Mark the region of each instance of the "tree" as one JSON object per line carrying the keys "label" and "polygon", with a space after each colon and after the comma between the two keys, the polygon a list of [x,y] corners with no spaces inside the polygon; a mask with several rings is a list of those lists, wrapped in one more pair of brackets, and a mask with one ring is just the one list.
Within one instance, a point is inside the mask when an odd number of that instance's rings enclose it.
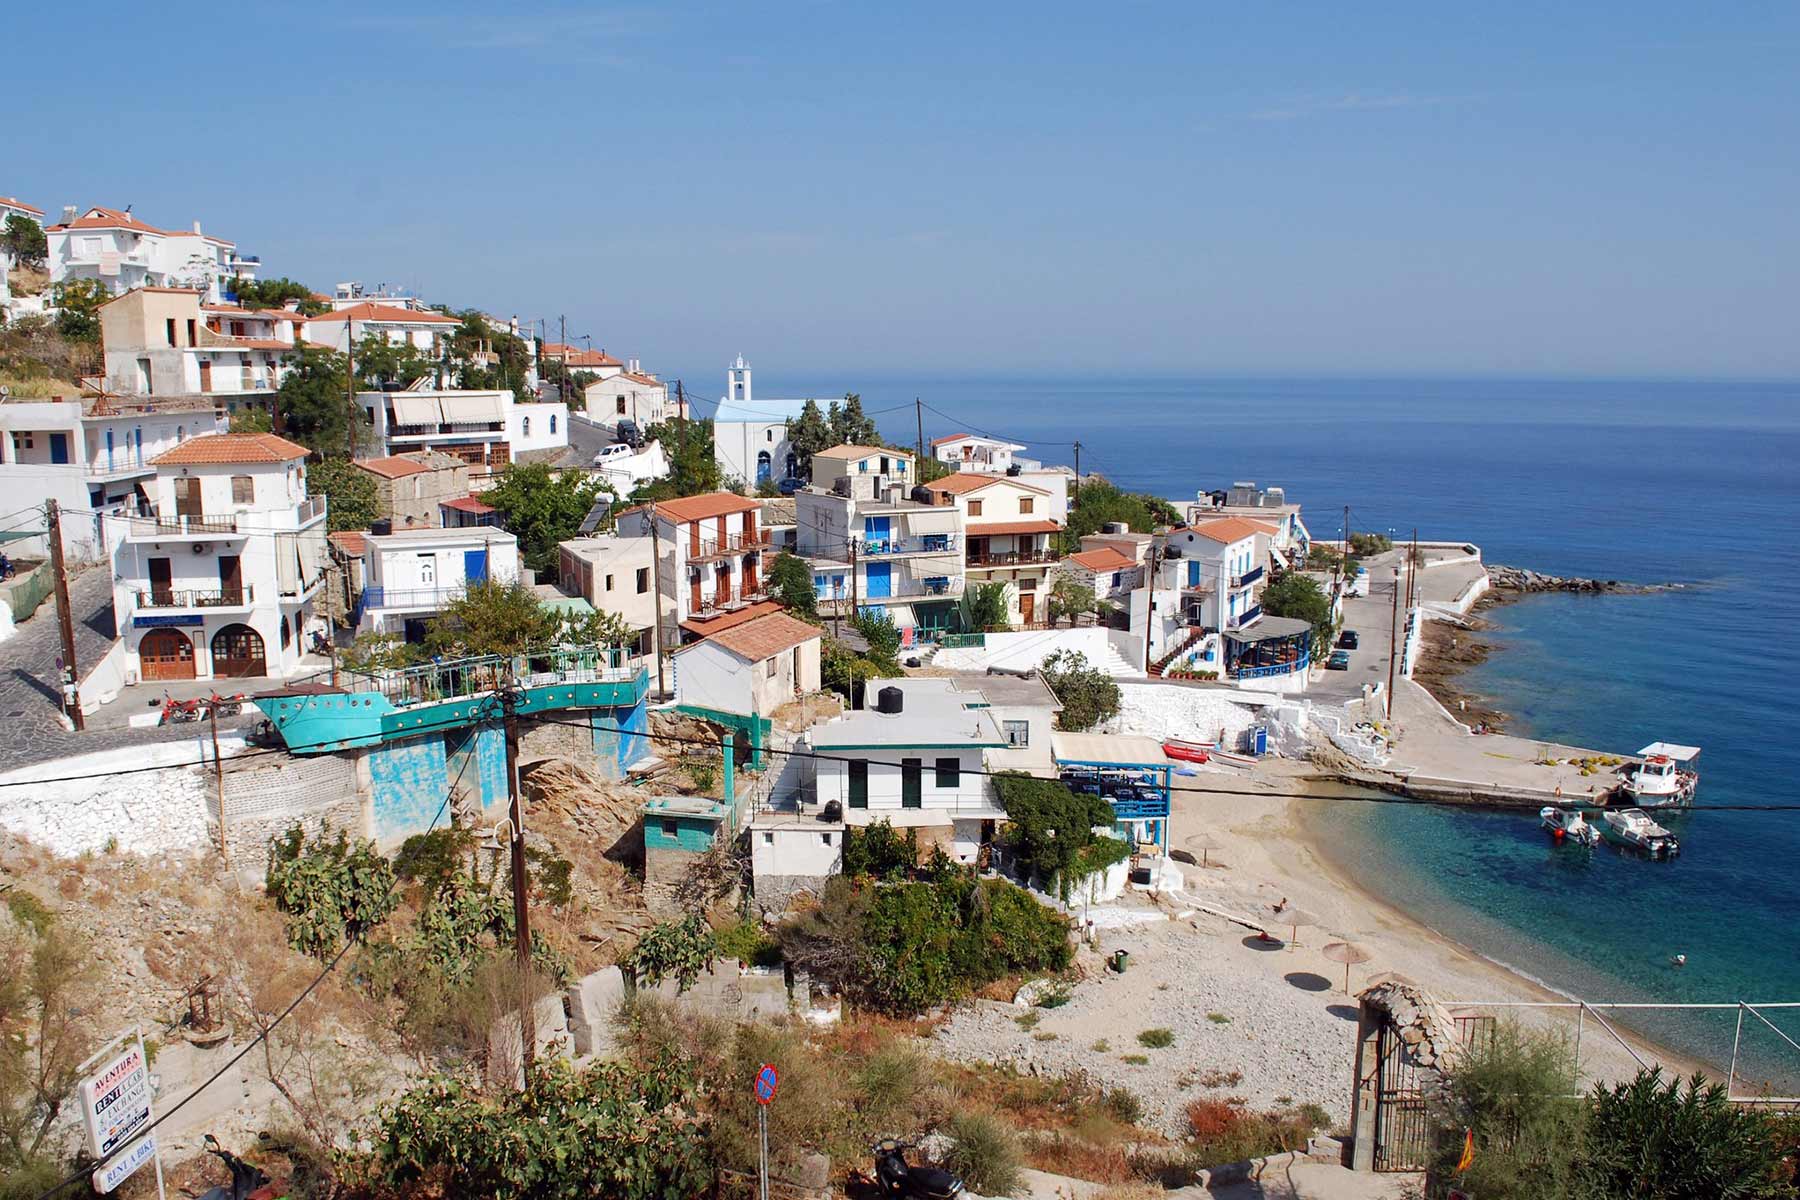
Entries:
{"label": "tree", "polygon": [[678,418],[654,424],[644,431],[646,442],[659,442],[670,465],[668,474],[664,478],[641,485],[631,497],[637,502],[659,501],[721,490],[724,480],[714,452],[713,420],[684,421]]}
{"label": "tree", "polygon": [[838,692],[854,705],[857,696],[866,690],[867,680],[897,676],[902,674],[896,662],[879,660],[858,653],[836,638],[824,638],[821,650],[821,682],[825,688]]}
{"label": "tree", "polygon": [[35,1176],[54,1164],[46,1163],[45,1147],[81,1075],[79,1068],[97,1040],[86,1019],[99,975],[88,947],[47,918],[36,927],[0,909],[0,1177]]}
{"label": "tree", "polygon": [[867,658],[884,667],[892,667],[896,673],[902,637],[891,616],[886,611],[878,612],[859,612],[852,619],[852,627],[862,635],[868,645]]}
{"label": "tree", "polygon": [[1040,670],[1046,682],[1056,696],[1061,708],[1057,723],[1059,728],[1068,731],[1085,731],[1119,714],[1121,694],[1118,684],[1111,676],[1089,664],[1085,655],[1076,651],[1058,650],[1043,660]]}
{"label": "tree", "polygon": [[828,449],[837,444],[832,427],[814,400],[808,399],[803,406],[800,416],[789,424],[787,434],[797,460],[798,472],[804,478],[811,479],[813,456],[820,451]]}
{"label": "tree", "polygon": [[426,629],[426,646],[435,654],[458,657],[498,655],[510,657],[546,650],[555,645],[562,626],[561,617],[544,607],[534,592],[521,581],[502,582],[490,579],[468,585],[462,595],[443,607]]}
{"label": "tree", "polygon": [[407,643],[396,633],[377,633],[372,631],[358,634],[342,656],[342,664],[347,670],[366,673],[378,673],[399,669],[416,664],[423,656],[420,649]]}
{"label": "tree", "polygon": [[[229,417],[229,431],[233,433],[267,433],[273,431],[273,417],[268,409],[258,405],[247,405],[231,413]],[[335,510],[332,515],[336,516]]]}
{"label": "tree", "polygon": [[886,880],[906,879],[918,865],[919,849],[916,830],[909,826],[902,835],[894,829],[885,817],[861,829],[846,827],[843,841],[842,872],[853,878],[864,876]]}
{"label": "tree", "polygon": [[1290,571],[1284,573],[1266,585],[1258,601],[1265,614],[1303,620],[1312,626],[1312,647],[1315,654],[1330,646],[1335,622],[1330,602],[1317,580],[1308,575]]}
{"label": "tree", "polygon": [[265,889],[279,911],[288,916],[288,940],[295,950],[326,960],[347,940],[361,941],[395,909],[399,899],[391,866],[369,841],[353,843],[341,829],[334,839],[323,833],[310,842],[297,822],[282,836],[270,840]]}
{"label": "tree", "polygon": [[291,301],[298,301],[298,311],[304,315],[319,315],[326,311],[328,306],[315,298],[311,289],[296,281],[283,277],[261,280],[251,280],[239,277],[233,280],[231,290],[239,304],[245,308],[275,310],[283,309]]}
{"label": "tree", "polygon": [[545,576],[556,571],[559,543],[575,536],[600,493],[601,482],[579,471],[554,472],[547,464],[514,464],[502,472],[498,484],[482,498],[500,513],[505,528],[517,536],[525,565]]}
{"label": "tree", "polygon": [[331,531],[368,529],[377,516],[377,492],[375,478],[343,457],[327,457],[310,465],[306,474],[309,494],[328,496],[328,527]]}
{"label": "tree", "polygon": [[963,603],[964,621],[972,632],[1005,632],[1009,627],[1009,607],[1005,582],[995,582],[971,585],[966,588]]}
{"label": "tree", "polygon": [[47,237],[41,225],[27,217],[19,214],[8,215],[4,228],[0,233],[0,252],[11,258],[15,264],[41,270],[45,264],[47,253]]}
{"label": "tree", "polygon": [[1135,532],[1146,533],[1160,526],[1179,524],[1180,516],[1168,501],[1152,495],[1125,492],[1100,476],[1088,476],[1082,482],[1077,503],[1071,508],[1066,526],[1061,535],[1064,551],[1074,551],[1083,536],[1097,532],[1107,523],[1122,522]]}
{"label": "tree", "polygon": [[1597,1083],[1591,1098],[1591,1112],[1576,1163],[1576,1194],[1586,1200],[1619,1197],[1672,1200],[1706,1197],[1712,1200],[1788,1200],[1794,1196],[1790,1165],[1784,1164],[1770,1117],[1732,1104],[1723,1083],[1710,1083],[1698,1073],[1686,1081],[1677,1076],[1664,1079],[1660,1068],[1640,1071],[1632,1081],[1608,1087]]}
{"label": "tree", "polygon": [[864,414],[860,394],[847,392],[842,406],[832,405],[830,415],[830,427],[834,440],[833,444],[843,444],[869,446],[881,444],[874,421]]}
{"label": "tree", "polygon": [[57,310],[57,329],[65,337],[78,342],[98,343],[101,334],[98,309],[113,298],[105,284],[96,279],[74,278],[55,286],[52,303]]}
{"label": "tree", "polygon": [[[1440,1137],[1435,1166],[1441,1178],[1454,1178],[1474,1195],[1495,1200],[1565,1200],[1569,1197],[1574,1156],[1581,1139],[1585,1105],[1575,1095],[1578,1071],[1567,1040],[1559,1030],[1532,1030],[1510,1020],[1497,1023],[1489,1035],[1469,1043],[1447,1079],[1433,1116],[1451,1136]],[[1455,1170],[1464,1148],[1463,1130],[1473,1134],[1476,1152],[1472,1166],[1462,1173]]]}
{"label": "tree", "polygon": [[1093,834],[1093,827],[1111,827],[1116,819],[1110,804],[1101,796],[1074,792],[1059,781],[1037,778],[1017,772],[1005,772],[995,777],[994,786],[1009,823],[1003,838],[1028,877],[1037,877],[1055,886],[1065,898],[1071,885],[1096,870],[1128,856],[1131,849],[1125,839]]}
{"label": "tree", "polygon": [[770,593],[787,611],[805,620],[817,621],[817,603],[811,568],[806,562],[793,554],[783,551],[775,556],[768,569],[767,580]]}
{"label": "tree", "polygon": [[348,363],[345,356],[329,350],[299,345],[283,358],[290,368],[275,399],[284,434],[322,454],[340,454],[348,452],[347,423],[354,418],[357,450],[373,445],[373,429],[366,412],[349,397]]}
{"label": "tree", "polygon": [[688,991],[702,972],[709,972],[717,950],[715,938],[700,914],[690,913],[680,919],[660,923],[647,930],[620,964],[630,972],[639,986],[655,987],[666,977],[675,978],[678,992]]}
{"label": "tree", "polygon": [[380,334],[371,332],[366,334],[356,347],[355,362],[359,383],[371,391],[387,385],[407,386],[421,379],[433,376],[438,365],[411,340],[395,341]]}
{"label": "tree", "polygon": [[1048,620],[1053,624],[1060,618],[1068,618],[1072,626],[1080,616],[1094,613],[1097,608],[1097,599],[1093,589],[1081,583],[1071,575],[1061,573],[1053,583],[1050,595]]}
{"label": "tree", "polygon": [[595,609],[582,612],[563,610],[556,613],[557,628],[553,637],[557,644],[570,646],[614,648],[632,645],[637,639],[638,633],[622,615],[613,611]]}
{"label": "tree", "polygon": [[460,319],[459,327],[448,336],[449,356],[458,366],[458,387],[471,390],[503,389],[512,391],[516,398],[530,398],[529,375],[532,359],[530,347],[520,338],[508,332],[494,329],[479,311],[471,309],[453,314]]}

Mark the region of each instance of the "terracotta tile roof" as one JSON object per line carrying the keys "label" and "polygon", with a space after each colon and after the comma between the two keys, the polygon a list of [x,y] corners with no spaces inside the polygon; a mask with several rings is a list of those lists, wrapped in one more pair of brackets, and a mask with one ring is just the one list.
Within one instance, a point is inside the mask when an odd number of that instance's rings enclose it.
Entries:
{"label": "terracotta tile roof", "polygon": [[623,366],[621,362],[602,351],[583,350],[566,344],[545,342],[542,352],[543,356],[561,360],[566,367],[588,367]]}
{"label": "terracotta tile roof", "polygon": [[[760,504],[757,500],[722,491],[656,502],[655,507],[657,513],[679,522],[691,522],[760,509]],[[624,511],[620,515],[645,509],[649,505],[640,505]]]}
{"label": "terracotta tile roof", "polygon": [[240,306],[225,304],[201,304],[202,312],[224,316],[260,320],[279,321],[284,320],[302,322],[308,319],[301,313],[285,309],[246,309]]}
{"label": "terracotta tile roof", "polygon": [[477,515],[483,515],[495,512],[494,508],[480,501],[473,496],[464,496],[440,502],[440,507]]}
{"label": "terracotta tile roof", "polygon": [[1228,517],[1188,527],[1191,532],[1221,544],[1229,544],[1260,533],[1268,534],[1274,532],[1270,527],[1244,518]]}
{"label": "terracotta tile roof", "polygon": [[1090,571],[1103,572],[1119,570],[1137,566],[1133,559],[1112,547],[1102,547],[1097,549],[1077,553],[1069,556],[1069,560]]}
{"label": "terracotta tile roof", "polygon": [[976,435],[965,433],[953,434],[932,439],[929,444],[934,448],[942,444],[968,439],[976,438]]}
{"label": "terracotta tile roof", "polygon": [[885,455],[893,457],[910,459],[914,456],[910,452],[901,451],[886,447],[841,444],[834,447],[816,452],[813,458],[844,459],[854,459],[874,455]]}
{"label": "terracotta tile roof", "polygon": [[430,469],[423,464],[411,459],[393,456],[363,460],[354,460],[353,465],[371,473],[391,480],[426,472]]}
{"label": "terracotta tile roof", "polygon": [[778,601],[757,602],[735,612],[726,613],[710,618],[692,617],[680,623],[682,628],[702,636],[708,636],[750,621],[765,615],[781,611],[782,607]]}
{"label": "terracotta tile roof", "polygon": [[89,209],[74,221],[48,226],[48,230],[55,231],[86,229],[122,229],[142,233],[165,235],[166,231],[143,223],[126,213],[101,207],[95,207]]}
{"label": "terracotta tile roof", "polygon": [[14,198],[6,196],[0,196],[0,205],[27,212],[40,217],[44,215],[44,211]]}
{"label": "terracotta tile roof", "polygon": [[985,536],[1001,536],[1057,532],[1061,527],[1056,521],[1045,519],[993,523],[971,522],[965,528],[965,535],[970,537]]}
{"label": "terracotta tile roof", "polygon": [[945,477],[926,485],[935,492],[953,495],[960,495],[984,488],[1000,481],[1001,476],[972,472],[960,472]]}
{"label": "terracotta tile roof", "polygon": [[328,534],[328,540],[349,556],[359,558],[363,556],[367,548],[365,531],[338,531]]}
{"label": "terracotta tile roof", "polygon": [[235,248],[237,243],[214,236],[192,231],[167,231],[164,236],[173,237],[196,237],[222,246]]}
{"label": "terracotta tile roof", "polygon": [[772,612],[710,634],[701,641],[680,648],[676,654],[710,643],[718,645],[751,663],[757,663],[811,640],[822,637],[822,629],[782,612]]}
{"label": "terracotta tile roof", "polygon": [[667,386],[661,381],[652,376],[628,371],[621,371],[618,376],[646,386],[657,387]]}
{"label": "terracotta tile roof", "polygon": [[226,433],[205,435],[189,439],[152,460],[153,466],[257,463],[280,463],[309,456],[311,452],[308,448],[271,433]]}
{"label": "terracotta tile roof", "polygon": [[460,324],[457,319],[438,312],[425,310],[412,310],[369,302],[365,302],[309,319],[314,323],[356,320],[364,322],[395,323]]}

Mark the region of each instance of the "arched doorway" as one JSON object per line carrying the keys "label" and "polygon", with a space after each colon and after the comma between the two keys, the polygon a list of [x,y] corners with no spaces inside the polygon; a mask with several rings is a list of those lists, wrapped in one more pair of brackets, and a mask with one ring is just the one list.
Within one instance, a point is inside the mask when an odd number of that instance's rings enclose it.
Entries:
{"label": "arched doorway", "polygon": [[238,623],[225,627],[213,636],[211,644],[214,677],[251,677],[267,675],[264,642],[260,635],[251,627]]}
{"label": "arched doorway", "polygon": [[192,680],[197,676],[193,644],[186,635],[175,629],[162,628],[152,630],[145,634],[138,645],[142,678],[147,681]]}
{"label": "arched doorway", "polygon": [[771,478],[772,462],[770,453],[765,450],[759,452],[756,465],[756,483],[760,484],[769,482]]}

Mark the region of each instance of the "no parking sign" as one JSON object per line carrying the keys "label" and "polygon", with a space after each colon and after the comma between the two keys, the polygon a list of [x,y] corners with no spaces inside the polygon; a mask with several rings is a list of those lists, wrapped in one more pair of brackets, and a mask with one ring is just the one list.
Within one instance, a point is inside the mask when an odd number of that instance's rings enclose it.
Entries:
{"label": "no parking sign", "polygon": [[754,1086],[755,1098],[760,1105],[766,1106],[774,1099],[779,1087],[779,1077],[777,1069],[773,1064],[763,1063],[755,1077]]}

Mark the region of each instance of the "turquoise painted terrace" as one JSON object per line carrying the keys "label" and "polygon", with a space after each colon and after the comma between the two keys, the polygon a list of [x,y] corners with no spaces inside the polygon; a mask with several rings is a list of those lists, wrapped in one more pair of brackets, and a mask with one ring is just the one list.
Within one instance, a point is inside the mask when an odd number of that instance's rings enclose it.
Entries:
{"label": "turquoise painted terrace", "polygon": [[497,692],[511,680],[517,715],[525,716],[567,709],[629,709],[643,700],[648,690],[648,660],[620,649],[601,650],[572,648],[520,657],[490,656],[445,660],[378,674],[344,671],[339,689],[267,695],[254,700],[293,753],[318,753],[365,747],[500,719],[503,711]]}

